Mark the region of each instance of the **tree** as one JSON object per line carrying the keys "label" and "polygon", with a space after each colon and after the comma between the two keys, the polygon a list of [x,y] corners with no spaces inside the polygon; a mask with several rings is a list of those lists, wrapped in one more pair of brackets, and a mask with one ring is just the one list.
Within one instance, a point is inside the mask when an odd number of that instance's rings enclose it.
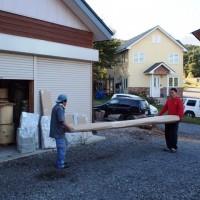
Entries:
{"label": "tree", "polygon": [[200,77],[200,48],[199,46],[191,45],[186,45],[186,47],[188,50],[189,51],[184,54],[184,64],[183,68],[185,76],[186,77],[188,77],[189,74],[191,74],[195,77]]}
{"label": "tree", "polygon": [[117,39],[112,39],[108,41],[104,41],[96,42],[94,44],[94,49],[100,50],[99,51],[99,62],[95,62],[94,65],[94,80],[98,79],[102,79],[106,77],[105,76],[107,71],[107,69],[109,69],[113,66],[117,65],[119,62],[119,60],[117,60],[115,55],[116,53],[117,48],[121,45],[121,41]]}
{"label": "tree", "polygon": [[200,77],[200,47],[196,49],[195,49],[193,53],[193,68],[192,72],[194,75],[194,77]]}

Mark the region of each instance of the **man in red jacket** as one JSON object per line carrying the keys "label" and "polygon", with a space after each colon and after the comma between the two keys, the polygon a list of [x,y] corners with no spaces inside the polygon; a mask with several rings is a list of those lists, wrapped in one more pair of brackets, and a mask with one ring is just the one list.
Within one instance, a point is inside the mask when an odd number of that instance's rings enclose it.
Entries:
{"label": "man in red jacket", "polygon": [[[175,115],[179,116],[180,120],[183,118],[184,109],[183,104],[180,98],[178,98],[177,93],[177,89],[175,88],[171,88],[170,91],[170,97],[167,101],[166,103],[161,110],[159,114],[160,115],[164,114],[167,110],[168,111],[168,115]],[[178,130],[179,121],[177,122],[165,124],[165,130],[166,148],[164,148],[164,151],[172,152],[172,153],[176,152],[177,148],[177,144],[178,136],[177,134]]]}

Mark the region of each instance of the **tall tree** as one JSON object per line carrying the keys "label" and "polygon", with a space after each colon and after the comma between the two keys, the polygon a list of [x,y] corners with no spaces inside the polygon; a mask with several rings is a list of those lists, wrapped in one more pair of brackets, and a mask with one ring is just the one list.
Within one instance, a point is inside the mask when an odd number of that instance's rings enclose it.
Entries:
{"label": "tall tree", "polygon": [[99,62],[95,62],[94,65],[94,78],[95,80],[101,78],[99,79],[105,78],[106,73],[107,69],[111,68],[111,67],[116,65],[119,61],[120,60],[115,59],[115,55],[117,48],[121,45],[121,41],[117,39],[112,39],[108,41],[104,41],[96,42],[94,44],[94,49],[100,50],[99,51]]}
{"label": "tall tree", "polygon": [[188,50],[184,55],[184,64],[183,68],[185,76],[186,77],[191,76],[192,73],[193,77],[200,77],[200,46],[190,45],[186,45],[186,47]]}
{"label": "tall tree", "polygon": [[196,49],[195,49],[193,53],[193,69],[191,70],[195,78],[196,77],[200,77],[200,47]]}

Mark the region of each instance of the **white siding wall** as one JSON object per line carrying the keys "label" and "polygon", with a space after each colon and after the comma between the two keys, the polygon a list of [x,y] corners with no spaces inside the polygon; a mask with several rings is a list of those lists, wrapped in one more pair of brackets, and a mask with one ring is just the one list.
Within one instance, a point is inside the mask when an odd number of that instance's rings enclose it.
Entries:
{"label": "white siding wall", "polygon": [[32,80],[34,79],[33,56],[28,55],[12,54],[4,53],[0,53],[0,79],[15,79],[22,80]]}
{"label": "white siding wall", "polygon": [[92,67],[91,62],[83,62],[77,61],[48,58],[37,57],[37,61],[36,66],[37,64],[36,75],[37,79],[35,81],[35,95],[36,107],[35,109],[36,113],[41,113],[40,90],[48,89],[51,93],[52,105],[54,105],[58,95],[61,93],[64,93],[68,95],[68,103],[66,109],[67,113],[74,113],[85,114],[91,123],[92,117]]}
{"label": "white siding wall", "polygon": [[1,10],[14,13],[21,15],[22,15],[45,21],[54,23],[66,26],[71,27],[82,30],[89,30],[80,20],[66,5],[62,0],[0,0],[0,10]]}

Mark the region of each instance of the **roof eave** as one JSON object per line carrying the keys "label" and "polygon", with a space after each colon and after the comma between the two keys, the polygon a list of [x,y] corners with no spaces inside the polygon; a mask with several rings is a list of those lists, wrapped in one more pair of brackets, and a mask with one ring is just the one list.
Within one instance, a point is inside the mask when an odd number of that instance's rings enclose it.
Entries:
{"label": "roof eave", "polygon": [[116,51],[116,54],[123,52],[130,49],[129,47],[122,49],[118,51]]}
{"label": "roof eave", "polygon": [[114,34],[109,28],[99,17],[94,11],[86,2],[85,0],[63,0],[68,7],[78,16],[81,20],[94,34],[94,36],[93,40],[95,41],[99,41],[110,40]]}
{"label": "roof eave", "polygon": [[156,26],[150,31],[146,34],[141,37],[133,43],[126,48],[127,49],[129,49],[134,45],[140,41],[155,30],[158,29],[166,35],[172,40],[185,52],[187,52],[187,50],[184,46],[179,43],[170,35],[165,31],[158,25]]}
{"label": "roof eave", "polygon": [[[153,70],[149,72],[145,72],[144,74],[149,75],[155,74],[154,73],[155,70]],[[175,74],[175,72],[171,70],[169,70],[170,75],[171,74]]]}
{"label": "roof eave", "polygon": [[200,42],[200,29],[197,30],[192,32],[192,33]]}
{"label": "roof eave", "polygon": [[154,71],[160,67],[160,66],[164,66],[167,70],[169,70],[170,75],[171,74],[174,74],[176,72],[173,70],[164,63],[162,61],[160,64],[155,67],[150,71],[147,71],[147,70],[143,73],[146,74],[154,74]]}
{"label": "roof eave", "polygon": [[170,38],[172,40],[185,52],[187,52],[187,49],[182,45],[178,42],[176,41],[178,40],[176,40],[164,30],[159,26],[157,26],[157,28]]}

